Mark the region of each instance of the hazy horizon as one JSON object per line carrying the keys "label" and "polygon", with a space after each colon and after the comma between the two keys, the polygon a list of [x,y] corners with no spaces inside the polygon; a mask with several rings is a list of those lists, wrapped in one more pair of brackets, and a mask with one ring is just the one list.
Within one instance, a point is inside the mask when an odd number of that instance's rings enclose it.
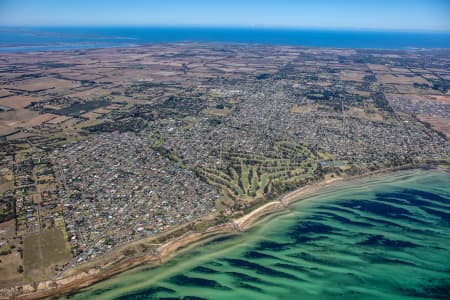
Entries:
{"label": "hazy horizon", "polygon": [[347,32],[375,32],[398,33],[432,33],[443,34],[450,33],[450,29],[401,29],[377,28],[328,27],[306,27],[308,26],[301,27],[273,26],[263,26],[227,25],[212,25],[192,24],[186,25],[142,24],[121,24],[99,25],[101,24],[93,25],[69,25],[65,24],[43,25],[4,25],[0,24],[0,29],[36,29],[79,28],[112,28],[110,29],[119,28],[138,28],[161,29],[227,29],[234,30],[232,29],[259,30],[275,30],[298,31],[319,31],[330,32],[334,31]]}
{"label": "hazy horizon", "polygon": [[192,1],[170,0],[162,2],[131,0],[126,2],[114,0],[86,1],[88,0],[67,1],[44,0],[40,1],[20,0],[5,0],[0,2],[0,27],[203,27],[236,28],[291,29],[326,30],[353,30],[450,32],[450,2],[440,0],[383,0],[369,3],[353,0],[331,1],[327,0],[309,1],[292,1],[288,0],[274,1],[265,0],[229,1],[214,1],[196,0]]}

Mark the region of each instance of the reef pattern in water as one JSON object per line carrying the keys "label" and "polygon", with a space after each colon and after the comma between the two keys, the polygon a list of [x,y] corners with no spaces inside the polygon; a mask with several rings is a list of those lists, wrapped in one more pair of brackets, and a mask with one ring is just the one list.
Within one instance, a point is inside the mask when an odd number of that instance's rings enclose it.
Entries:
{"label": "reef pattern in water", "polygon": [[450,181],[448,172],[428,171],[408,171],[371,179],[361,180],[324,191],[321,195],[312,197],[292,206],[289,211],[264,218],[248,232],[215,239],[189,250],[159,268],[142,267],[107,280],[71,297],[78,299],[406,299],[430,298],[450,299]]}

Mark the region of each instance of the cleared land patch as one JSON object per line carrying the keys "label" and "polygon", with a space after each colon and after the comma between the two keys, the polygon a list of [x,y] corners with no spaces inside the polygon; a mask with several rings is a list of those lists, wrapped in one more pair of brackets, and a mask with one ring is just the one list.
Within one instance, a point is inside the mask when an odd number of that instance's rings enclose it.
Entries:
{"label": "cleared land patch", "polygon": [[428,123],[436,130],[445,134],[446,138],[450,140],[450,124],[447,119],[436,117],[431,116],[427,115],[419,114],[418,117],[421,121]]}
{"label": "cleared land patch", "polygon": [[202,110],[202,113],[209,116],[213,116],[222,117],[228,115],[228,114],[230,111],[230,109],[228,108],[219,109],[217,108],[210,108]]}
{"label": "cleared land patch", "polygon": [[22,259],[18,250],[19,246],[18,244],[18,240],[13,239],[15,232],[15,224],[14,220],[11,220],[7,222],[0,223],[0,235],[1,239],[0,244],[0,259],[2,263],[0,265],[0,286],[5,285],[11,282],[16,282],[22,280],[22,274],[21,270],[22,266]]}
{"label": "cleared land patch", "polygon": [[45,77],[36,78],[19,81],[12,85],[7,87],[26,91],[38,91],[57,88],[66,88],[78,86],[79,84],[78,82],[61,79]]}
{"label": "cleared land patch", "polygon": [[290,112],[295,113],[308,113],[315,112],[319,110],[328,110],[330,109],[323,105],[311,104],[307,104],[303,105],[295,105],[291,107]]}
{"label": "cleared land patch", "polygon": [[416,76],[405,76],[401,75],[381,74],[377,74],[376,76],[379,81],[385,84],[415,84],[413,83],[421,84],[425,84],[429,85],[430,84],[427,80],[422,77]]}
{"label": "cleared land patch", "polygon": [[15,96],[11,96],[5,97],[0,99],[0,105],[1,105],[16,109],[24,108],[30,104],[32,102],[36,102],[40,99],[36,97],[13,95]]}
{"label": "cleared land patch", "polygon": [[51,230],[42,232],[38,234],[31,235],[24,237],[24,275],[26,280],[31,281],[41,280],[51,278],[55,273],[54,268],[53,267],[58,264],[63,264],[71,259],[70,245],[66,241],[66,237],[65,230],[61,228]]}
{"label": "cleared land patch", "polygon": [[363,82],[365,81],[364,77],[367,75],[369,75],[370,74],[365,72],[349,71],[341,71],[340,75],[340,79],[344,81],[356,81]]}

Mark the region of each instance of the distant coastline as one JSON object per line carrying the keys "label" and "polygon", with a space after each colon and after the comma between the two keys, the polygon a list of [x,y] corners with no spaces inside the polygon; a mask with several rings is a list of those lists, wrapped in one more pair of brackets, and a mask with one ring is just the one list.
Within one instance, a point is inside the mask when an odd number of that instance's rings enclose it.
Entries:
{"label": "distant coastline", "polygon": [[0,53],[70,50],[136,46],[149,44],[190,42],[237,43],[294,46],[340,48],[375,49],[385,49],[398,50],[413,49],[450,48],[450,32],[429,32],[356,30],[305,29],[263,28],[181,27],[30,27],[20,28],[0,27]]}

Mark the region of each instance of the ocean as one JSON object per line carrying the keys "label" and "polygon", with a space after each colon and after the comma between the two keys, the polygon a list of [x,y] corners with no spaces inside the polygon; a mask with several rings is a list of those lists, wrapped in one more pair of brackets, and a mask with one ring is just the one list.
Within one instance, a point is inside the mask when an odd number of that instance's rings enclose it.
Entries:
{"label": "ocean", "polygon": [[2,27],[0,31],[0,52],[19,52],[82,49],[134,46],[157,43],[193,42],[245,43],[321,47],[344,48],[408,49],[417,48],[450,48],[450,32],[405,32],[349,30],[277,29],[247,28],[213,28],[191,27],[46,27],[7,28]]}
{"label": "ocean", "polygon": [[75,299],[287,299],[447,299],[450,294],[450,186],[449,172],[432,170],[410,170],[347,182],[326,188],[318,194],[291,205],[288,209],[262,218],[248,231],[238,234],[218,236],[191,247],[160,267],[143,266],[115,276],[67,298]]}

